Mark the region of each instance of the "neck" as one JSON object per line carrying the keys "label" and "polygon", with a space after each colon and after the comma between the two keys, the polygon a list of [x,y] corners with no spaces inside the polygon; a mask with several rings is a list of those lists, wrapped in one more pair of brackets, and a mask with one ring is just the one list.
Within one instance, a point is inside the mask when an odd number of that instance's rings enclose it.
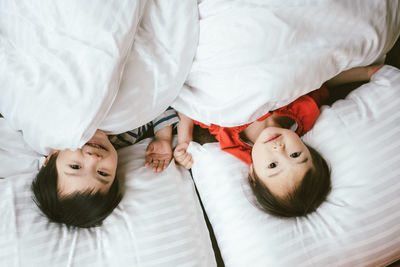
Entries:
{"label": "neck", "polygon": [[274,114],[271,115],[264,120],[262,121],[256,121],[251,124],[242,132],[245,138],[253,143],[255,143],[255,142],[260,134],[263,130],[269,127],[285,128],[289,128],[293,123],[293,120],[287,117],[278,116]]}

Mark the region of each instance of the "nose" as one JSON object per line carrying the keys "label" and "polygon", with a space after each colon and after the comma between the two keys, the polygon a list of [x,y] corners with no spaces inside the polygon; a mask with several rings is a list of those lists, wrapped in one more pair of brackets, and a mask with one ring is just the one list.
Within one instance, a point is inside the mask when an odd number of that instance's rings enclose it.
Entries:
{"label": "nose", "polygon": [[85,152],[88,156],[92,157],[97,158],[102,158],[103,156],[101,154],[94,151],[87,151]]}
{"label": "nose", "polygon": [[286,147],[285,146],[283,143],[277,142],[278,143],[273,143],[272,148],[277,151],[282,150]]}
{"label": "nose", "polygon": [[102,151],[98,149],[93,148],[86,146],[84,146],[82,150],[84,154],[85,155],[91,157],[89,158],[98,159],[102,159],[104,157],[104,153],[102,153]]}

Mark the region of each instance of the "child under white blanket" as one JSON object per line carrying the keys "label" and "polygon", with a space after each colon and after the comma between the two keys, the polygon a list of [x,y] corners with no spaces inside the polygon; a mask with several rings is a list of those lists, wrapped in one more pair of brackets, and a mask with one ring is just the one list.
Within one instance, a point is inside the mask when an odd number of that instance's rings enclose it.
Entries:
{"label": "child under white blanket", "polygon": [[119,203],[122,197],[116,175],[118,159],[116,148],[121,148],[138,142],[150,131],[154,129],[154,139],[148,146],[146,150],[146,166],[152,165],[153,172],[159,172],[168,167],[172,157],[172,149],[171,145],[173,128],[178,124],[178,118],[174,109],[168,108],[167,110],[151,122],[141,127],[116,136],[109,136],[101,130],[97,130],[94,135],[83,147],[73,151],[68,149],[52,151],[47,157],[42,167],[32,184],[36,204],[51,221],[67,224],[66,225],[86,228],[101,225],[102,221],[110,214]]}
{"label": "child under white blanket", "polygon": [[[330,169],[324,158],[314,149],[304,143],[299,136],[310,130],[319,114],[318,108],[325,97],[323,92],[328,93],[326,88],[320,88],[284,107],[266,114],[252,123],[235,127],[221,127],[217,125],[205,125],[195,121],[195,123],[208,129],[219,141],[221,149],[229,153],[250,165],[249,183],[261,209],[270,214],[281,217],[287,217],[304,216],[316,210],[325,200],[331,188],[330,175]],[[183,166],[189,169],[194,161],[186,150],[192,138],[193,120],[178,112],[181,121],[178,127],[178,144],[174,153],[175,160]],[[325,83],[329,88],[346,83],[364,81],[369,81],[371,76],[383,65],[373,65],[368,67],[359,67],[344,71]],[[290,129],[294,124],[297,128],[296,132]]]}

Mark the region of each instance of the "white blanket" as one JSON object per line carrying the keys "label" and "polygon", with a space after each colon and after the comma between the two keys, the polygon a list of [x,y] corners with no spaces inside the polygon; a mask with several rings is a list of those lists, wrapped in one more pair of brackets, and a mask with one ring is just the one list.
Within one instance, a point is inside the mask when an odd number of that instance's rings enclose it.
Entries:
{"label": "white blanket", "polygon": [[153,119],[170,105],[179,92],[189,71],[195,52],[198,36],[197,1],[128,0],[122,2],[117,0],[85,1],[42,1],[38,2],[5,0],[1,2],[0,15],[0,112],[15,130],[22,130],[25,141],[35,150],[43,154],[49,153],[51,149],[79,148],[90,139],[96,130],[100,128],[112,133],[118,133],[135,128]]}
{"label": "white blanket", "polygon": [[212,225],[225,265],[232,267],[250,266],[254,267],[277,266],[281,267],[298,266],[306,267],[323,266],[386,266],[400,259],[400,130],[400,70],[386,65],[374,75],[371,81],[352,92],[345,100],[338,101],[330,107],[324,106],[314,128],[303,137],[305,142],[317,149],[332,167],[332,190],[327,199],[316,211],[305,217],[285,219],[275,218],[258,209],[254,203],[255,199],[248,184],[249,167],[238,159],[220,149],[218,143],[212,143],[201,146],[196,143],[191,143],[189,149],[195,161],[191,171],[204,207]]}
{"label": "white blanket", "polygon": [[322,83],[344,70],[357,66],[368,65],[381,58],[392,46],[399,35],[400,23],[399,1],[385,0],[340,0],[306,1],[256,0],[236,1],[224,0],[218,1],[204,0],[199,2],[200,26],[199,44],[191,71],[183,89],[174,104],[175,108],[192,118],[206,124],[212,123],[223,126],[236,126],[254,121],[269,111],[284,106],[300,96],[320,87]]}

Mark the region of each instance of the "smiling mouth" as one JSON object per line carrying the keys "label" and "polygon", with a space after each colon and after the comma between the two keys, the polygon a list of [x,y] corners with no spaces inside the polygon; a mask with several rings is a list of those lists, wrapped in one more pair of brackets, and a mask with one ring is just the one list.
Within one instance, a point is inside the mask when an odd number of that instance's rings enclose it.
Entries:
{"label": "smiling mouth", "polygon": [[272,136],[263,143],[267,143],[276,139],[280,137],[282,135],[280,134],[275,134]]}
{"label": "smiling mouth", "polygon": [[84,144],[94,148],[101,149],[107,151],[108,151],[105,147],[99,144],[91,142],[87,142],[89,143]]}

